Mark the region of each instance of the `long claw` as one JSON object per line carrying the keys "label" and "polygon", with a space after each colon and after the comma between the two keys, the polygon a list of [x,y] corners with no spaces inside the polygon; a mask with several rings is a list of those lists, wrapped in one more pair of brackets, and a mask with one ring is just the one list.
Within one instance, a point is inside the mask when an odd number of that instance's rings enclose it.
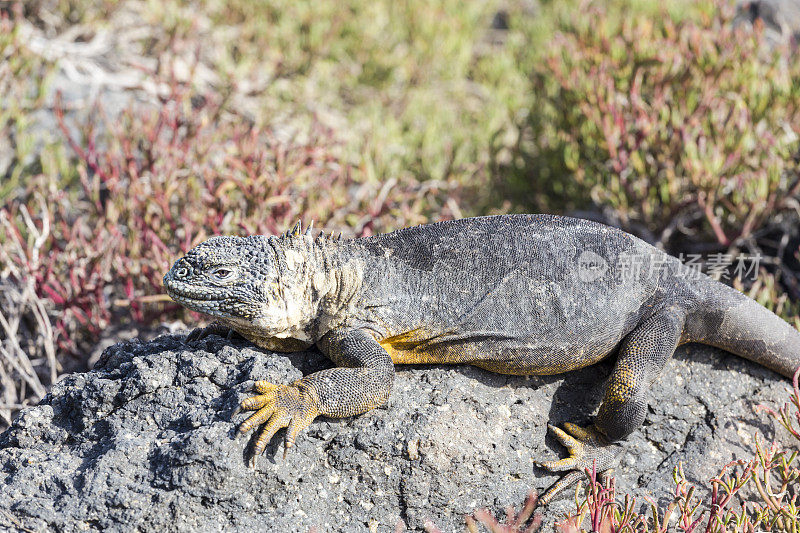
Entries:
{"label": "long claw", "polygon": [[570,423],[564,423],[563,430],[555,426],[549,425],[549,429],[557,440],[566,447],[569,452],[569,456],[563,459],[550,461],[538,462],[539,466],[555,472],[573,471],[562,476],[556,483],[551,486],[540,501],[545,504],[552,500],[556,494],[582,477],[586,468],[596,468],[599,473],[613,466],[621,450],[620,446],[609,442],[601,432],[593,425],[586,428]]}
{"label": "long claw", "polygon": [[575,446],[580,444],[576,439],[558,427],[553,425],[548,425],[549,429],[554,435],[556,439],[570,451],[572,451]]}
{"label": "long claw", "polygon": [[285,460],[289,449],[293,447],[297,436],[300,430],[300,424],[293,419],[288,426],[284,440],[284,451],[283,456]]}
{"label": "long claw", "polygon": [[298,434],[309,426],[312,420],[307,418],[293,418],[288,426],[285,438],[284,459],[289,449],[294,446],[295,441]]}
{"label": "long claw", "polygon": [[571,456],[560,460],[539,462],[540,466],[548,470],[557,472],[569,470],[573,469],[577,467],[577,459]]}
{"label": "long claw", "polygon": [[287,426],[289,422],[289,418],[282,416],[273,416],[262,430],[255,444],[253,452],[254,456],[257,456],[263,453],[273,436],[281,429]]}
{"label": "long claw", "polygon": [[193,342],[203,337],[205,331],[204,328],[196,328],[187,335],[186,340],[187,343]]}
{"label": "long claw", "polygon": [[564,475],[549,488],[547,490],[543,496],[539,499],[539,503],[543,506],[548,504],[559,493],[566,488],[574,483],[582,477],[584,473],[576,471],[572,471]]}
{"label": "long claw", "polygon": [[235,332],[234,330],[218,322],[214,322],[208,326],[194,329],[187,335],[186,340],[187,343],[193,342],[202,339],[206,338],[211,335],[217,335],[229,339],[232,337]]}
{"label": "long claw", "polygon": [[262,408],[242,423],[239,427],[238,431],[241,433],[245,433],[268,420],[273,415],[273,409],[269,408]]}

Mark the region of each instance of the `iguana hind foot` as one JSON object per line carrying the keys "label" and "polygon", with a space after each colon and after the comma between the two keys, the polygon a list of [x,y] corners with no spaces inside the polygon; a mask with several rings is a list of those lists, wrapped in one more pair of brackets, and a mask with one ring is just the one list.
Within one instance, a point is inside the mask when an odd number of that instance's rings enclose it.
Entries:
{"label": "iguana hind foot", "polygon": [[567,472],[547,490],[540,500],[542,505],[546,505],[561,491],[571,485],[583,476],[586,469],[602,472],[614,466],[622,450],[621,446],[609,442],[593,425],[585,428],[573,423],[563,423],[563,430],[553,425],[547,426],[559,442],[567,448],[569,456],[563,459],[550,461],[538,462],[539,466],[554,472]]}

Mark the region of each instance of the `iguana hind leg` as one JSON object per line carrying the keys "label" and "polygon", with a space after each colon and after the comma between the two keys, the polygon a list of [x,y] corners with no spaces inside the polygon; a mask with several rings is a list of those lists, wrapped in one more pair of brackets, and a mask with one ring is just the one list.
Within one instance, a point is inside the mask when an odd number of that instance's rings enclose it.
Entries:
{"label": "iguana hind leg", "polygon": [[568,423],[564,425],[564,430],[550,426],[555,436],[568,450],[570,455],[564,459],[539,463],[543,467],[553,471],[570,471],[551,487],[540,500],[545,505],[561,490],[579,478],[582,470],[595,468],[599,473],[613,466],[623,448],[617,443],[643,424],[647,409],[647,392],[680,342],[686,315],[680,310],[672,307],[655,314],[635,328],[621,343],[617,362],[607,384],[604,398],[594,423],[586,428]]}

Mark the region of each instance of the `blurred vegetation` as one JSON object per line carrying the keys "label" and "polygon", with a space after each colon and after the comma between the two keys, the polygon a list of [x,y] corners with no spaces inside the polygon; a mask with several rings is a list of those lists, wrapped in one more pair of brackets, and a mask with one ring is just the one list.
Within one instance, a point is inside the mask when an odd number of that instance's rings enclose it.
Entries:
{"label": "blurred vegetation", "polygon": [[93,344],[116,324],[145,326],[186,316],[162,295],[161,277],[175,257],[213,233],[282,232],[298,219],[354,237],[435,220],[516,211],[559,212],[588,211],[678,253],[691,244],[717,251],[745,249],[772,257],[751,293],[789,319],[797,314],[796,236],[784,228],[797,222],[797,74],[797,56],[765,47],[759,34],[731,30],[730,7],[723,3],[633,1],[599,4],[524,0],[327,2],[189,0],[35,0],[0,3],[0,267],[0,344],[3,348],[1,416],[41,394],[63,369],[86,363]]}
{"label": "blurred vegetation", "polygon": [[[423,181],[452,179],[460,185],[480,189],[487,185],[490,138],[509,124],[511,113],[526,106],[529,100],[527,69],[517,58],[528,44],[521,31],[511,38],[489,28],[501,2],[464,2],[450,0],[428,3],[414,1],[392,2],[311,2],[238,0],[230,2],[208,0],[204,4],[215,29],[236,27],[240,39],[225,39],[225,48],[215,59],[217,68],[231,72],[232,79],[258,75],[264,88],[258,99],[263,120],[286,114],[321,116],[343,126],[339,133],[346,144],[347,159],[370,179],[402,179],[406,175]],[[485,205],[469,210],[478,213]]]}
{"label": "blurred vegetation", "polygon": [[535,69],[536,111],[530,114],[532,142],[522,152],[525,157],[519,183],[537,207],[563,209],[600,205],[611,207],[624,227],[637,222],[657,235],[679,223],[702,233],[693,238],[716,240],[722,247],[746,238],[780,212],[797,211],[796,197],[800,189],[797,161],[800,124],[800,61],[779,48],[771,52],[762,46],[760,32],[737,31],[732,25],[733,8],[706,5],[698,6],[696,16],[681,22],[636,13],[619,19],[592,5],[583,16],[566,21],[552,42],[553,48]]}

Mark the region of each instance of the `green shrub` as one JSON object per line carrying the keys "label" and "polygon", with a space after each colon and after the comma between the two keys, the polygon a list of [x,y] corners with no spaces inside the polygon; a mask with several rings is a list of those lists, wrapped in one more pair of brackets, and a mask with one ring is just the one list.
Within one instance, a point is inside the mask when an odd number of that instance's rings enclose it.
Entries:
{"label": "green shrub", "polygon": [[590,205],[611,207],[623,226],[643,225],[656,235],[677,225],[701,231],[695,238],[725,245],[749,236],[780,211],[790,209],[789,196],[800,193],[797,162],[797,133],[800,129],[800,56],[781,50],[769,51],[756,33],[734,30],[731,23],[732,9],[724,2],[716,2],[709,13],[698,6],[692,15],[677,23],[665,13],[656,17],[624,12],[620,22],[595,3],[562,23],[549,52],[533,73],[537,96],[528,127],[528,141],[522,148],[515,185],[527,192],[530,204],[543,211],[584,208]]}
{"label": "green shrub", "polygon": [[[303,121],[312,113],[336,129],[337,138],[343,142],[344,157],[368,178],[382,181],[410,176],[421,181],[453,179],[484,197],[489,185],[490,142],[497,132],[509,126],[511,113],[530,104],[528,73],[515,60],[516,51],[528,46],[521,30],[505,32],[499,42],[491,42],[493,14],[509,3],[497,1],[464,3],[456,0],[364,1],[329,2],[245,0],[203,0],[201,16],[209,21],[207,40],[214,43],[214,70],[230,73],[235,79],[263,87],[253,98],[260,110],[255,120],[262,126],[278,120],[286,122]],[[535,18],[512,6],[520,22]],[[465,211],[464,215],[484,213],[485,204]]]}
{"label": "green shrub", "polygon": [[44,105],[44,97],[53,71],[52,64],[33,53],[28,47],[26,35],[22,31],[22,27],[11,20],[9,13],[0,11],[0,96],[0,167],[0,202],[4,201],[20,185],[21,179],[28,167],[35,163],[33,155],[38,136],[31,131],[31,125],[34,121],[32,114]]}

